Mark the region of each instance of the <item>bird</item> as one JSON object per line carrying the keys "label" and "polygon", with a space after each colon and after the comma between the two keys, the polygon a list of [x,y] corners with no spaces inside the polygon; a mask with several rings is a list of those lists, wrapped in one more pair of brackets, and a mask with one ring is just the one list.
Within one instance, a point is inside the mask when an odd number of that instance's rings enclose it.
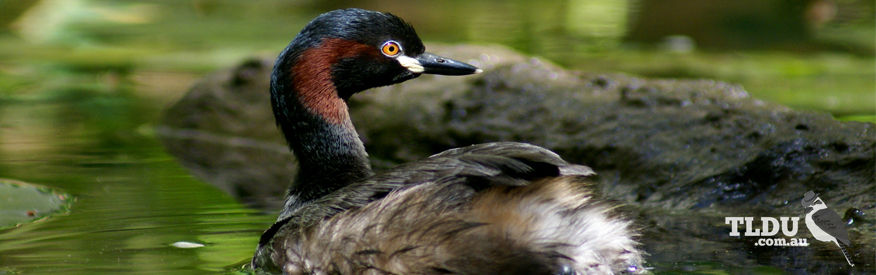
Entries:
{"label": "bird", "polygon": [[849,253],[850,239],[844,223],[839,215],[828,207],[818,195],[814,191],[809,191],[804,194],[804,198],[801,201],[803,207],[809,209],[805,217],[805,224],[815,239],[824,242],[833,242],[839,247],[845,258],[850,266],[854,266]]}
{"label": "bird", "polygon": [[320,15],[307,24],[278,56],[270,80],[271,105],[279,128],[297,159],[298,172],[287,192],[283,208],[274,224],[262,234],[250,265],[254,269],[272,273],[297,274],[537,274],[634,273],[643,272],[643,252],[639,248],[637,226],[613,202],[599,197],[592,179],[595,174],[590,167],[568,163],[555,153],[539,146],[515,142],[492,142],[451,149],[377,173],[371,169],[367,152],[350,119],[347,102],[351,96],[371,88],[404,82],[424,74],[465,75],[481,73],[481,69],[466,63],[429,53],[411,25],[390,13],[351,8],[330,11]]}

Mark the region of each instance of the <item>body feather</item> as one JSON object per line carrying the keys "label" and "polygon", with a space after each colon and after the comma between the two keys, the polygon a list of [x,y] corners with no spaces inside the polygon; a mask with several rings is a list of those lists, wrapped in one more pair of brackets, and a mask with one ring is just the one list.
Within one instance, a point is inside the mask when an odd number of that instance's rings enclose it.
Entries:
{"label": "body feather", "polygon": [[[609,273],[637,265],[641,259],[634,240],[635,233],[629,221],[621,218],[608,206],[594,199],[592,187],[584,178],[594,174],[588,167],[569,164],[552,152],[537,146],[521,143],[502,142],[483,144],[449,150],[417,162],[405,164],[362,182],[347,186],[313,203],[302,206],[277,223],[274,238],[263,238],[265,262],[287,263],[276,268],[291,274],[428,274],[439,273],[470,274],[505,273],[516,270],[525,274],[552,274],[564,268],[580,271],[596,271]],[[620,237],[604,238],[609,235]]]}

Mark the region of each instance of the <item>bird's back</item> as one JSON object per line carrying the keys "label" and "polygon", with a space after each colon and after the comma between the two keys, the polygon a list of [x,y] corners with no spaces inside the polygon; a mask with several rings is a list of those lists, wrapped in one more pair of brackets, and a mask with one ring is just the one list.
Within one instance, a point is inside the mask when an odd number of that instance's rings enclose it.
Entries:
{"label": "bird's back", "polygon": [[635,247],[634,234],[629,221],[614,219],[611,207],[594,201],[587,185],[572,177],[564,177],[538,181],[524,187],[504,186],[491,187],[481,192],[471,193],[469,188],[455,182],[444,182],[419,185],[392,193],[385,198],[358,209],[341,213],[293,238],[286,240],[286,264],[283,268],[286,273],[305,274],[317,271],[345,274],[371,273],[382,274],[426,274],[441,273],[464,274],[562,274],[567,271],[604,274],[636,268],[641,259]]}
{"label": "bird's back", "polygon": [[476,274],[560,274],[564,272],[609,273],[640,268],[641,254],[636,248],[635,233],[630,222],[617,214],[612,207],[594,199],[592,187],[583,177],[594,174],[588,167],[568,164],[552,152],[536,146],[517,143],[492,143],[445,151],[422,161],[403,165],[360,184],[348,186],[347,191],[328,196],[323,203],[302,208],[300,213],[328,213],[325,220],[307,222],[294,213],[277,231],[278,236],[268,245],[274,262],[284,263],[279,268],[288,273],[331,273],[420,274],[443,273]]}

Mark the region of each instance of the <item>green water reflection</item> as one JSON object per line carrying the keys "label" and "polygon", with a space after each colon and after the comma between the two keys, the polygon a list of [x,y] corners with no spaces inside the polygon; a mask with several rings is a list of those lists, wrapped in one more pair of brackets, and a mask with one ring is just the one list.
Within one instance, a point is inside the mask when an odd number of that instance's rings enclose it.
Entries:
{"label": "green water reflection", "polygon": [[[0,270],[33,274],[56,272],[68,274],[122,273],[126,272],[191,273],[196,274],[205,271],[222,271],[226,266],[246,260],[250,256],[260,233],[274,218],[243,207],[229,196],[206,184],[194,179],[163,151],[161,145],[145,131],[140,130],[158,111],[151,101],[131,96],[118,96],[110,103],[101,102],[100,97],[20,102],[0,104],[0,123],[3,127],[0,155],[0,173],[6,176],[57,187],[75,195],[77,201],[68,215],[57,216],[13,229],[0,231]],[[169,246],[178,240],[207,244],[202,248],[182,249]],[[111,115],[92,117],[91,112]]]}
{"label": "green water reflection", "polygon": [[[814,34],[816,39],[835,41],[858,50],[832,50],[798,51],[777,49],[673,51],[622,42],[630,20],[625,16],[636,7],[636,1],[618,0],[518,1],[366,1],[353,4],[341,1],[201,1],[22,0],[0,2],[0,98],[0,178],[12,178],[58,188],[77,197],[71,213],[0,232],[0,272],[84,274],[107,273],[198,273],[223,270],[250,257],[259,235],[275,217],[248,209],[213,187],[193,178],[166,153],[151,132],[162,108],[180,97],[193,82],[208,72],[232,65],[250,55],[275,56],[308,20],[326,10],[350,6],[390,11],[410,21],[426,41],[482,43],[500,43],[527,53],[544,56],[567,67],[588,71],[621,72],[659,77],[713,78],[742,84],[753,96],[798,108],[825,111],[845,119],[876,121],[876,91],[873,17],[848,15],[850,8],[873,14],[872,1],[841,1],[838,23],[826,25]],[[169,246],[178,240],[207,244],[202,248],[182,249]],[[14,13],[24,6],[32,7],[22,15]]]}

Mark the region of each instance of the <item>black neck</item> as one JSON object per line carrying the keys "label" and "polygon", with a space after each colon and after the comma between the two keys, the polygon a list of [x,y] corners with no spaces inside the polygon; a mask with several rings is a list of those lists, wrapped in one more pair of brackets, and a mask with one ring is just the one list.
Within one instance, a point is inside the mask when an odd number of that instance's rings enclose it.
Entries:
{"label": "black neck", "polygon": [[[277,122],[298,161],[298,173],[288,192],[284,209],[280,217],[284,217],[294,209],[352,183],[360,181],[371,175],[371,169],[366,151],[348,115],[339,123],[334,123],[306,108],[295,88],[293,77],[285,68],[289,68],[281,59],[275,67],[271,82],[272,104]],[[338,98],[342,107],[346,112],[346,103]]]}

